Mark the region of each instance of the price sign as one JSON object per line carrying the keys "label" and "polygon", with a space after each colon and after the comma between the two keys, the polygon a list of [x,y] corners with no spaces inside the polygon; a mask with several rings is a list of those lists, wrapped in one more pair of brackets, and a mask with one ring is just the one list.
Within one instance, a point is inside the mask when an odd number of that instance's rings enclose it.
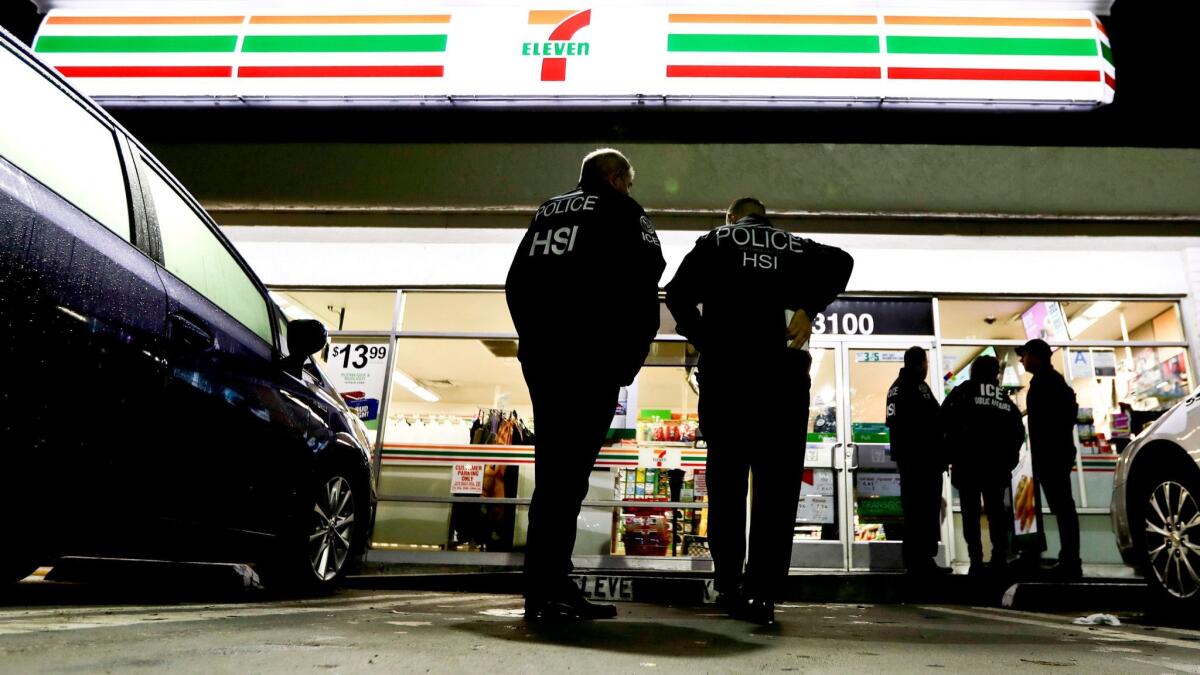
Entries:
{"label": "price sign", "polygon": [[382,398],[387,365],[388,344],[350,343],[335,343],[330,346],[327,371],[335,388],[368,428],[373,430],[378,427],[380,402]]}
{"label": "price sign", "polygon": [[932,302],[929,298],[840,298],[812,319],[813,335],[915,335],[928,336],[934,334]]}

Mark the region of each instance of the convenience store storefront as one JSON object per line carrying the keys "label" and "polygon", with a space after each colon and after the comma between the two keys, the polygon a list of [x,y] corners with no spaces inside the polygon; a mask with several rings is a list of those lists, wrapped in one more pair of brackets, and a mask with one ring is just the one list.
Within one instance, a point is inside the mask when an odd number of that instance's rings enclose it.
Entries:
{"label": "convenience store storefront", "polygon": [[[778,426],[780,443],[795,443],[801,431],[808,436],[803,496],[796,517],[792,567],[811,570],[883,570],[899,568],[903,525],[896,473],[883,420],[886,392],[900,367],[903,350],[914,344],[931,350],[930,384],[939,393],[961,380],[975,356],[994,353],[1004,365],[1004,381],[1022,406],[1028,380],[1013,350],[1030,335],[1044,335],[1055,347],[1055,366],[1068,375],[1082,406],[1074,486],[1084,528],[1084,558],[1089,563],[1119,563],[1109,524],[1108,504],[1115,461],[1134,424],[1141,424],[1191,390],[1190,366],[1179,302],[1171,298],[1003,298],[855,295],[840,299],[815,321],[812,401],[806,430],[789,428],[789,420],[749,419],[746,423]],[[473,435],[476,422],[502,410],[495,431],[514,418],[537,433],[516,355],[516,339],[500,290],[417,289],[389,291],[275,290],[277,299],[289,315],[324,320],[335,336],[326,367],[335,383],[350,381],[363,371],[382,372],[377,424],[382,450],[378,465],[381,502],[370,556],[373,561],[477,565],[517,565],[524,542],[526,510],[535,482],[532,447],[512,440],[513,432]],[[695,356],[677,334],[664,309],[662,330],[636,383],[626,391],[614,416],[613,444],[602,450],[578,526],[575,564],[585,568],[708,570],[703,442],[696,443]],[[955,496],[947,483],[946,500],[952,507],[943,529],[943,562],[965,562]],[[1019,512],[1014,526],[1025,534],[1037,526]],[[1046,517],[1053,549],[1053,518]]]}
{"label": "convenience store storefront", "polygon": [[[917,343],[933,350],[931,381],[960,375],[975,356],[990,349],[1004,360],[1009,384],[1024,382],[1011,353],[1035,329],[1054,344],[1094,422],[1083,428],[1077,479],[1088,562],[1116,562],[1107,515],[1111,438],[1125,425],[1115,406],[1129,402],[1131,420],[1191,388],[1200,239],[1157,228],[1145,237],[1128,213],[1182,214],[1163,199],[1195,184],[1154,153],[1136,150],[715,142],[703,134],[685,143],[620,143],[640,170],[636,194],[657,224],[669,263],[664,283],[698,234],[720,221],[720,206],[745,193],[762,197],[784,227],[848,249],[858,261],[850,293],[858,304],[830,309],[825,332],[814,341],[813,404],[807,429],[790,429],[787,420],[746,420],[778,427],[781,443],[807,439],[805,496],[797,515],[794,565],[810,569],[889,569],[899,563],[896,477],[882,428],[883,400],[902,349]],[[203,122],[226,111],[339,110],[352,125],[355,111],[474,110],[478,125],[504,110],[540,111],[551,127],[559,110],[597,109],[619,121],[629,111],[653,108],[682,121],[689,112],[753,109],[786,120],[796,111],[832,108],[1084,112],[1112,103],[1117,79],[1108,38],[1096,15],[1110,3],[1079,1],[1049,12],[1038,2],[1005,1],[970,11],[897,0],[862,3],[595,2],[569,10],[541,0],[520,6],[455,0],[395,5],[264,1],[177,3],[43,0],[51,10],[34,43],[35,52],[112,110]],[[531,447],[521,442],[531,413],[500,288],[521,228],[540,199],[562,190],[592,142],[443,142],[421,138],[379,143],[342,141],[334,128],[311,140],[206,142],[213,130],[177,131],[154,151],[204,203],[292,316],[323,319],[336,339],[325,360],[336,385],[377,431],[380,511],[371,554],[376,560],[516,564],[524,541],[525,511],[534,481]],[[690,383],[692,357],[665,315],[654,353],[613,421],[620,440],[602,454],[579,525],[577,561],[581,566],[706,569],[704,451],[694,440],[696,393]],[[1006,210],[1029,216],[1085,214],[1081,220],[1033,221],[1022,239],[988,236],[988,222],[1007,220]],[[962,559],[955,522],[947,519],[945,560]],[[1142,172],[1131,181],[1101,181],[1095,177],[1132,166]],[[1105,198],[1127,210],[1108,214]]]}

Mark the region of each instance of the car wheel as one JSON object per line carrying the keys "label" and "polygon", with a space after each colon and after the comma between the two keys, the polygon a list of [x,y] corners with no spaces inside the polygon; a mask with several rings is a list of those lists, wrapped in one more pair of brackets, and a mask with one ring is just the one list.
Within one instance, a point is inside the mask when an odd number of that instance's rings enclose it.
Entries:
{"label": "car wheel", "polygon": [[1200,482],[1193,467],[1185,471],[1162,472],[1146,483],[1141,493],[1139,513],[1141,549],[1146,579],[1166,610],[1194,607],[1200,600]]}
{"label": "car wheel", "polygon": [[263,575],[268,586],[305,591],[320,591],[334,588],[356,562],[365,544],[368,493],[351,472],[336,466],[319,473],[289,534],[279,552],[263,565]]}

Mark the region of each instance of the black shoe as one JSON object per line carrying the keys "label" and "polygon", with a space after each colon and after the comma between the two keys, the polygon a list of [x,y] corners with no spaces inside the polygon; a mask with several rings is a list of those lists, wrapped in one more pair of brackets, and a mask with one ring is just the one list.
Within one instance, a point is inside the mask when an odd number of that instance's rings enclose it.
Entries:
{"label": "black shoe", "polygon": [[1049,568],[1046,572],[1046,576],[1055,581],[1076,581],[1082,579],[1082,567],[1080,562],[1060,561]]}
{"label": "black shoe", "polygon": [[561,596],[552,598],[525,598],[525,620],[582,620],[611,619],[616,618],[618,612],[614,605],[608,604],[592,603],[584,597],[581,593],[576,594],[565,594]]}
{"label": "black shoe", "polygon": [[727,593],[720,593],[715,603],[719,606],[724,613],[733,618],[741,618],[748,600],[740,590]]}
{"label": "black shoe", "polygon": [[1012,564],[1013,571],[1019,574],[1027,575],[1028,574],[1038,574],[1041,570],[1041,560],[1040,555],[1026,553],[1022,553]]}
{"label": "black shoe", "polygon": [[761,626],[771,626],[775,624],[774,611],[774,602],[765,600],[747,599],[741,608],[739,615],[735,617]]}

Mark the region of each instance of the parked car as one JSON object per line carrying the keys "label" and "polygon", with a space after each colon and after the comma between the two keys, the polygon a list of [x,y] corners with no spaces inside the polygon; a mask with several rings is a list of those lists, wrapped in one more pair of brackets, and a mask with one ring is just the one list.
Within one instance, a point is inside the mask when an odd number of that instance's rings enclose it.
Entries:
{"label": "parked car", "polygon": [[0,582],[12,582],[64,555],[253,562],[267,581],[324,588],[338,582],[364,550],[374,513],[371,440],[311,357],[327,344],[326,328],[317,321],[287,321],[254,273],[196,201],[135,138],[1,29],[0,74],[5,100],[0,106],[0,359],[5,364],[0,389],[0,504],[13,520],[0,548]]}
{"label": "parked car", "polygon": [[1169,609],[1194,609],[1200,606],[1200,395],[1193,395],[1170,410],[1139,435],[1122,453],[1116,468],[1112,506],[1112,514],[1118,545],[1125,562],[1141,570],[1160,604]]}

